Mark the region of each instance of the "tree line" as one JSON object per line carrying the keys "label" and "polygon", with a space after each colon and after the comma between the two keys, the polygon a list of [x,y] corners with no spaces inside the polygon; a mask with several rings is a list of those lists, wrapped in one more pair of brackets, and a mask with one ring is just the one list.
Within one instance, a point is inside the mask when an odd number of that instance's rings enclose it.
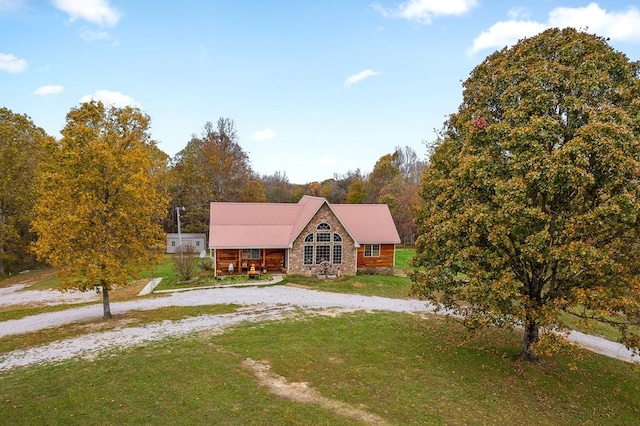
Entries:
{"label": "tree line", "polygon": [[240,145],[234,123],[230,118],[220,118],[215,126],[209,122],[205,124],[200,135],[193,135],[187,146],[172,159],[170,169],[171,214],[167,219],[166,230],[177,231],[177,222],[174,212],[177,207],[186,207],[181,216],[182,229],[186,232],[205,232],[208,226],[209,202],[256,202],[289,203],[297,202],[304,194],[323,197],[333,204],[350,203],[387,203],[403,241],[411,245],[416,237],[413,212],[418,201],[418,187],[420,176],[425,164],[410,147],[396,147],[394,152],[383,156],[376,162],[371,173],[365,175],[359,170],[338,174],[321,182],[311,182],[303,185],[290,183],[285,171],[278,171],[271,175],[258,175],[252,170],[248,156]]}
{"label": "tree line", "polygon": [[[388,203],[403,242],[410,244],[415,240],[414,210],[418,200],[418,182],[425,164],[410,147],[396,147],[394,151],[380,158],[368,175],[359,170],[338,174],[321,182],[294,184],[289,182],[286,171],[277,171],[270,175],[260,175],[252,169],[248,155],[241,146],[234,121],[228,118],[219,118],[215,124],[206,122],[198,135],[194,133],[183,149],[171,158],[158,149],[147,131],[150,118],[136,108],[110,108],[96,102],[75,108],[67,115],[67,125],[62,132],[62,140],[57,140],[49,135],[26,115],[15,113],[6,108],[0,109],[0,160],[2,167],[0,197],[0,276],[32,267],[35,261],[33,248],[36,238],[32,224],[36,218],[36,205],[42,202],[42,194],[38,195],[38,185],[44,185],[43,180],[53,182],[51,178],[45,179],[45,164],[50,164],[51,155],[64,145],[77,156],[91,156],[86,147],[79,146],[82,138],[103,138],[110,131],[115,132],[103,142],[118,145],[117,126],[122,130],[129,125],[154,153],[158,160],[154,167],[162,170],[162,180],[157,183],[165,193],[169,204],[162,206],[163,215],[160,221],[164,232],[177,232],[176,207],[185,207],[181,214],[181,231],[186,232],[208,232],[209,203],[213,201],[295,203],[304,195],[325,197],[331,203]],[[111,154],[105,155],[94,163],[101,171],[85,168],[78,171],[88,179],[95,172],[107,176],[111,162],[123,160]]]}

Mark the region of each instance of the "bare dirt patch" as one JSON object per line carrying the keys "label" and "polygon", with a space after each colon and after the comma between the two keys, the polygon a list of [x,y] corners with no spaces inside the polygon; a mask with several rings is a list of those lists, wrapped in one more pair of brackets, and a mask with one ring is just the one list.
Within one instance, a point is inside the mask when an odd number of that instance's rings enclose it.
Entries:
{"label": "bare dirt patch", "polygon": [[277,374],[272,371],[270,365],[264,361],[258,361],[250,359],[245,359],[242,363],[243,367],[251,372],[256,378],[259,384],[267,388],[275,395],[300,403],[318,405],[328,409],[340,416],[356,420],[371,425],[388,425],[389,423],[377,415],[355,407],[343,402],[327,398],[311,387],[305,382],[290,382],[284,377]]}
{"label": "bare dirt patch", "polygon": [[32,285],[37,284],[50,278],[54,277],[58,272],[56,269],[44,269],[42,270],[24,271],[24,272],[2,280],[0,282],[0,288],[9,287],[18,284],[23,285],[23,287],[28,287]]}
{"label": "bare dirt patch", "polygon": [[118,287],[110,291],[110,300],[123,300],[135,298],[146,285],[150,280],[148,279],[141,279],[122,286]]}
{"label": "bare dirt patch", "polygon": [[307,285],[292,283],[287,283],[286,285],[291,287],[305,289],[312,289],[313,287]]}

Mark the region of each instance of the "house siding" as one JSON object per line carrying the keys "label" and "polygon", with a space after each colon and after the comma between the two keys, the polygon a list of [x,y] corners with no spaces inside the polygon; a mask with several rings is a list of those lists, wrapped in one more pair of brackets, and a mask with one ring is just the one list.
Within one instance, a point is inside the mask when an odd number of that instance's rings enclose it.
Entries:
{"label": "house siding", "polygon": [[358,267],[362,268],[365,267],[394,267],[395,245],[393,244],[380,244],[380,256],[376,257],[364,257],[364,245],[360,246],[357,251],[357,257]]}
{"label": "house siding", "polygon": [[166,253],[174,253],[178,252],[178,248],[181,240],[184,246],[190,245],[197,251],[206,250],[206,236],[204,233],[200,234],[182,234],[182,238],[179,238],[178,234],[167,234]]}
{"label": "house siding", "polygon": [[318,210],[318,211],[304,228],[300,234],[294,241],[290,250],[289,257],[288,272],[293,274],[314,275],[318,272],[318,265],[304,265],[304,255],[305,237],[310,233],[315,233],[317,226],[321,223],[326,223],[330,225],[331,229],[330,233],[338,233],[342,238],[342,263],[338,265],[332,265],[333,272],[337,274],[339,269],[340,275],[355,275],[357,271],[356,262],[356,251],[355,242],[326,203]]}
{"label": "house siding", "polygon": [[216,270],[226,274],[228,271],[229,264],[233,264],[235,274],[242,269],[242,263],[247,263],[249,267],[252,263],[257,269],[261,268],[264,260],[267,271],[280,271],[285,261],[285,249],[261,249],[257,247],[260,251],[260,259],[242,259],[242,249],[217,249],[215,252]]}

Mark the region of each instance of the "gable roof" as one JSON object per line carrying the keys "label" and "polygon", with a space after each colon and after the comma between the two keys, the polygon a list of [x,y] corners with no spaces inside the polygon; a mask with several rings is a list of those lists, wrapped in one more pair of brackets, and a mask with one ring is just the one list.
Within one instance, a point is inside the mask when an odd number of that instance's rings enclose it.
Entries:
{"label": "gable roof", "polygon": [[337,204],[332,206],[337,215],[355,239],[360,244],[370,244],[374,243],[387,244],[399,244],[401,241],[389,210],[387,204]]}
{"label": "gable roof", "polygon": [[303,196],[299,203],[245,203],[215,202],[210,204],[210,223],[209,248],[288,248],[323,205],[327,205],[358,244],[373,243],[399,243],[400,239],[387,206],[383,204],[377,205],[356,204],[352,205],[331,205],[322,197]]}

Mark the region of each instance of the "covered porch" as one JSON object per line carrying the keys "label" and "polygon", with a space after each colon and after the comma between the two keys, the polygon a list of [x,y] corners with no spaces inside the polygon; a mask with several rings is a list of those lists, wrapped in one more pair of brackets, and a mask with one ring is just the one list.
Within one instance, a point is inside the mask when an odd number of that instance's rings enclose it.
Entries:
{"label": "covered porch", "polygon": [[247,274],[252,270],[261,273],[286,273],[287,269],[287,249],[281,248],[240,248],[238,249],[210,249],[210,255],[215,266],[215,275],[218,276]]}

